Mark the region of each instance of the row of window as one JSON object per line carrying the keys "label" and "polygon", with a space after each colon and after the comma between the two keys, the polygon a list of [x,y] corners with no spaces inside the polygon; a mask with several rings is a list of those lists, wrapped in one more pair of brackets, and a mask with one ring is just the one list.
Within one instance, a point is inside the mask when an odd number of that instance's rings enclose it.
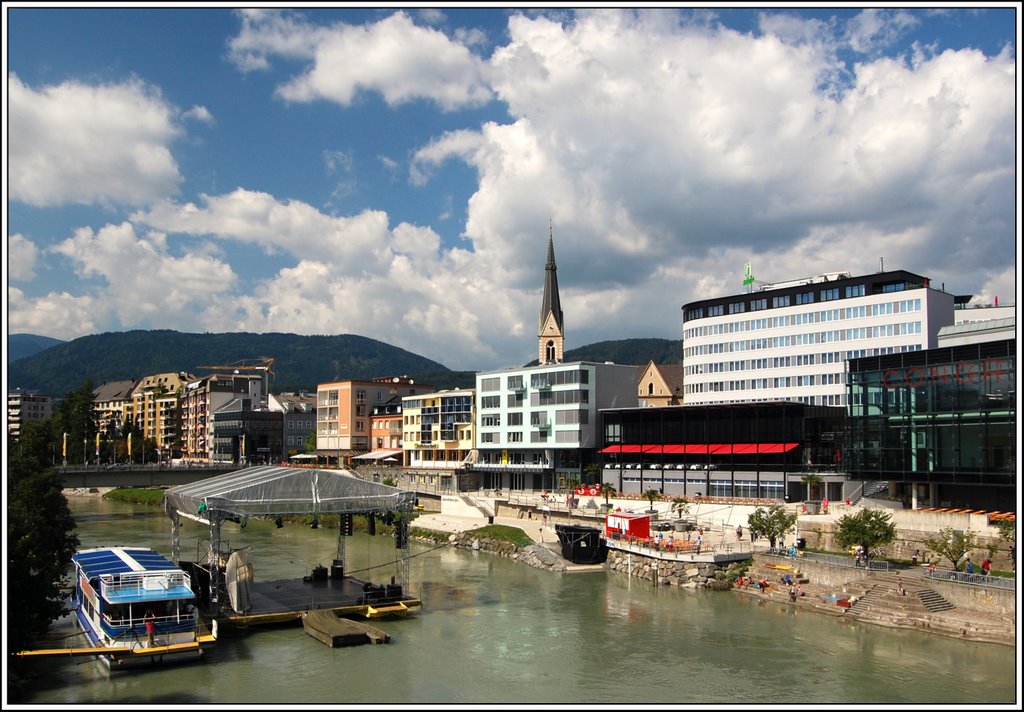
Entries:
{"label": "row of window", "polygon": [[[574,384],[589,384],[589,370],[564,370],[530,374],[530,386],[535,389]],[[501,390],[501,377],[496,377],[481,378],[479,392],[496,392]],[[524,390],[524,378],[522,374],[507,376],[506,386],[507,390],[512,391]]]}
{"label": "row of window", "polygon": [[[846,285],[841,292],[839,286],[819,289],[817,295],[817,301],[822,302],[831,301],[840,299],[840,294],[844,299],[863,297],[867,294],[865,284]],[[813,289],[793,295],[778,295],[772,297],[772,307],[777,308],[814,303],[816,294]],[[754,299],[732,302],[727,305],[729,314],[744,313],[749,303],[749,310],[754,311],[767,308],[768,298],[764,297]],[[686,320],[722,315],[725,305],[711,305],[707,309],[700,307],[686,311]],[[884,285],[881,291],[886,292],[903,291],[907,286],[902,283],[888,285]]]}
{"label": "row of window", "polygon": [[685,376],[697,376],[706,374],[752,370],[759,371],[776,368],[799,367],[820,364],[831,364],[864,357],[918,351],[924,348],[919,344],[908,344],[897,347],[881,347],[873,349],[858,349],[791,356],[786,356],[697,364],[684,367]]}
{"label": "row of window", "polygon": [[813,332],[781,336],[750,339],[703,344],[684,348],[684,358],[722,353],[785,348],[835,342],[885,338],[922,334],[922,326],[920,321],[901,323]]}
{"label": "row of window", "polygon": [[[507,431],[503,443],[500,432],[482,432],[479,436],[479,443],[484,444],[516,444],[524,442],[524,433],[520,431]],[[582,441],[581,430],[560,430],[555,432],[554,443],[578,443]],[[533,443],[545,443],[551,440],[550,436],[547,430],[530,431],[528,442]]]}
{"label": "row of window", "polygon": [[[810,405],[825,406],[846,406],[846,394],[823,394],[812,396],[793,396],[787,395],[786,399]],[[744,397],[740,400],[720,398],[716,399],[706,398],[699,399],[699,403],[703,405],[710,405],[741,402],[745,403],[774,402],[779,400],[779,395],[762,397]],[[693,393],[704,393],[703,389],[698,386]]]}
{"label": "row of window", "polygon": [[683,339],[721,334],[771,329],[834,321],[881,317],[904,313],[920,312],[922,308],[922,300],[918,298],[870,305],[864,305],[804,312],[794,314],[735,321],[723,323],[694,326],[684,329]]}

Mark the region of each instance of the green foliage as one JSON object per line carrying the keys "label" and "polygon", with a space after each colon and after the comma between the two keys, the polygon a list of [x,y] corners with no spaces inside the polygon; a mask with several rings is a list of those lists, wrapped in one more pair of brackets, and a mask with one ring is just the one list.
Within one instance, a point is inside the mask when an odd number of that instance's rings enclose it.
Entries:
{"label": "green foliage", "polygon": [[[86,379],[76,390],[66,393],[62,399],[55,404],[51,420],[54,435],[59,439],[58,452],[63,453],[65,433],[67,446],[66,459],[69,464],[82,464],[95,454],[95,436],[98,430],[95,413],[93,409],[93,386],[91,380]],[[63,462],[62,454],[59,462]]]}
{"label": "green foliage", "polygon": [[924,539],[924,543],[927,549],[934,552],[950,561],[952,569],[956,570],[960,561],[975,545],[975,539],[973,534],[960,530],[956,530],[951,527],[945,527],[938,532],[936,536]]}
{"label": "green foliage", "polygon": [[161,506],[165,492],[164,488],[118,488],[104,494],[104,499],[109,499],[115,501],[141,505]]}
{"label": "green foliage", "polygon": [[892,515],[880,509],[864,508],[853,514],[846,514],[837,521],[836,540],[841,546],[848,547],[860,544],[864,549],[866,556],[873,550],[892,542],[897,538],[897,529],[892,520]]}
{"label": "green foliage", "polygon": [[999,537],[1013,546],[1016,541],[1016,527],[1015,520],[1001,520],[996,522],[997,529],[999,530]]}
{"label": "green foliage", "polygon": [[512,543],[517,547],[523,547],[531,545],[535,542],[521,529],[504,525],[489,525],[466,532],[471,536],[478,539],[487,539],[508,541]]}
{"label": "green foliage", "polygon": [[617,491],[614,485],[610,483],[602,483],[600,486],[600,495],[604,497],[606,508],[610,508],[609,498],[615,495]]}
{"label": "green foliage", "polygon": [[812,501],[820,499],[819,494],[821,484],[824,482],[824,478],[820,475],[816,473],[809,473],[802,476],[802,481],[808,486],[808,494],[807,499]]}
{"label": "green foliage", "polygon": [[672,501],[672,511],[680,518],[688,514],[689,508],[689,501],[685,498],[676,497]]}
{"label": "green foliage", "polygon": [[40,429],[36,432],[28,432],[18,444],[10,443],[7,477],[7,563],[5,583],[8,611],[16,611],[17,615],[6,616],[8,648],[13,651],[32,647],[32,640],[47,630],[49,624],[66,613],[66,599],[61,589],[69,583],[68,574],[71,558],[79,543],[74,531],[75,523],[62,490],[62,481],[55,469],[49,467],[51,456],[48,443],[38,435],[46,432],[46,426],[40,425],[25,430]]}
{"label": "green foliage", "polygon": [[653,509],[655,500],[660,498],[660,494],[659,490],[655,489],[649,489],[644,492],[642,496],[649,501],[651,510]]}
{"label": "green foliage", "polygon": [[307,435],[305,442],[304,449],[306,453],[312,453],[316,451],[317,447],[317,436],[315,430],[311,430]]}
{"label": "green foliage", "polygon": [[[311,390],[319,383],[335,380],[366,379],[396,375],[410,375],[418,382],[442,387],[451,386],[423,378],[420,374],[446,374],[452,372],[441,364],[386,343],[357,335],[307,336],[277,333],[185,333],[169,330],[136,330],[85,336],[57,345],[12,363],[9,368],[9,381],[25,388],[50,393],[64,393],[77,387],[84,374],[96,383],[139,378],[154,373],[186,371],[200,376],[214,372],[199,366],[231,364],[246,359],[275,357],[274,374],[271,380],[272,391]],[[472,387],[476,380],[463,374],[455,385]]]}
{"label": "green foliage", "polygon": [[588,463],[583,469],[583,474],[589,485],[590,484],[599,482],[601,477],[602,469],[600,465],[596,463]]}
{"label": "green foliage", "polygon": [[383,479],[382,484],[393,487],[397,487],[397,483],[392,477],[388,476]]}
{"label": "green foliage", "polygon": [[782,540],[785,534],[794,527],[798,516],[794,513],[788,513],[782,505],[774,504],[767,508],[759,507],[751,514],[748,520],[748,528],[752,538],[767,538],[772,548],[776,547],[776,542]]}

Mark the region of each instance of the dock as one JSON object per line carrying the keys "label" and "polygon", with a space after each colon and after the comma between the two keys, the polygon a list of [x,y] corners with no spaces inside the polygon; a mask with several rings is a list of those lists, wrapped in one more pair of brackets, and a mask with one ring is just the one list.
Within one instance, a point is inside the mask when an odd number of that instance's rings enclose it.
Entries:
{"label": "dock", "polygon": [[329,647],[343,647],[359,645],[370,643],[380,644],[389,642],[390,636],[382,630],[366,624],[339,617],[332,612],[327,610],[320,609],[302,612],[302,621],[305,632],[312,637],[322,642]]}

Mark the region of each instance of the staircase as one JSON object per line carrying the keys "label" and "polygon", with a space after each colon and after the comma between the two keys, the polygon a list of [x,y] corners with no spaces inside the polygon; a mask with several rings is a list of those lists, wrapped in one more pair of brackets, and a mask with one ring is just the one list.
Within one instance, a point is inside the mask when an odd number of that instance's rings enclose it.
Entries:
{"label": "staircase", "polygon": [[[906,619],[925,619],[930,614],[957,608],[931,588],[921,585],[915,577],[905,576],[890,573],[876,575],[869,579],[848,585],[858,598],[846,611],[847,615],[880,617],[884,614],[889,617],[893,615]],[[907,594],[901,597],[897,591],[901,581]]]}
{"label": "staircase", "polygon": [[484,500],[479,500],[467,494],[460,494],[460,498],[462,502],[480,511],[484,516],[489,518],[495,516],[494,505]]}
{"label": "staircase", "polygon": [[870,497],[883,491],[888,491],[888,481],[870,481],[864,483],[859,494],[858,494],[851,499],[851,505],[857,505],[860,501],[866,497]]}
{"label": "staircase", "polygon": [[939,594],[932,589],[928,588],[921,588],[916,593],[917,597],[925,608],[931,613],[953,609],[956,607],[946,600]]}

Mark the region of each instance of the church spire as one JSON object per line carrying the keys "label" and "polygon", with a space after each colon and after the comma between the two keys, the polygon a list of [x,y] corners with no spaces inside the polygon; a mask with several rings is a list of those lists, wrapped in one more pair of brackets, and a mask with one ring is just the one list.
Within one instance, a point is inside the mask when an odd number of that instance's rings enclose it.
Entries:
{"label": "church spire", "polygon": [[563,315],[560,302],[557,279],[557,267],[555,261],[553,242],[553,229],[549,221],[549,235],[543,297],[540,315],[539,338],[539,360],[540,364],[555,363],[560,363],[563,357],[564,339]]}

